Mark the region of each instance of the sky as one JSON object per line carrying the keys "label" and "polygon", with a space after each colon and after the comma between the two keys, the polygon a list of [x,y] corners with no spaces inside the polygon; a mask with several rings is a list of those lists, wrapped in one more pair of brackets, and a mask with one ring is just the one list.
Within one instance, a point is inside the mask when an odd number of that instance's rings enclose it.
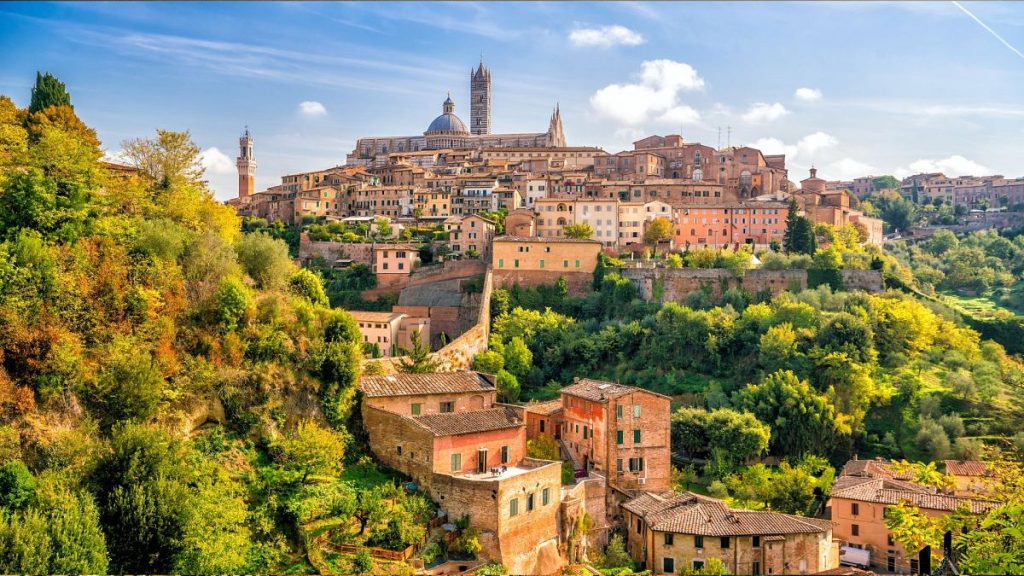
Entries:
{"label": "sky", "polygon": [[497,132],[543,132],[556,103],[560,106],[568,143],[619,152],[644,135],[681,133],[686,141],[711,145],[753,145],[768,153],[786,153],[791,180],[801,180],[813,165],[826,180],[940,170],[949,175],[1024,174],[1024,3],[973,2],[499,3],[458,2],[446,3],[5,3],[0,4],[0,92],[27,106],[36,70],[52,72],[67,85],[78,115],[98,132],[106,150],[115,158],[125,139],[153,136],[156,129],[189,130],[202,151],[209,182],[220,200],[235,196],[238,137],[247,125],[254,136],[258,191],[278,183],[282,175],[341,165],[359,136],[422,134],[450,91],[459,116],[468,121],[469,73],[482,57],[492,72],[492,131]]}

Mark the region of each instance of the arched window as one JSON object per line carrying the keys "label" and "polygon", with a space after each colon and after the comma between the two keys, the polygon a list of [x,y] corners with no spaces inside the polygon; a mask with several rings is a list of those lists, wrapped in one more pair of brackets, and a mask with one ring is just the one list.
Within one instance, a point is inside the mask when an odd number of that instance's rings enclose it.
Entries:
{"label": "arched window", "polygon": [[702,181],[703,179],[703,173],[701,169],[698,168],[693,171],[693,180],[696,181]]}

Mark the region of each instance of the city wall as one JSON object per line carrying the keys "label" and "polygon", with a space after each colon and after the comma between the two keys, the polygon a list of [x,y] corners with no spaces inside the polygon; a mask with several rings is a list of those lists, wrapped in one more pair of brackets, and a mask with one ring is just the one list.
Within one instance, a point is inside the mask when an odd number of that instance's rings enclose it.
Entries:
{"label": "city wall", "polygon": [[[710,269],[628,268],[618,270],[621,275],[635,284],[644,300],[661,302],[684,301],[689,294],[706,289],[713,298],[720,297],[724,291],[733,288],[741,288],[752,294],[765,291],[775,295],[785,291],[797,291],[806,289],[808,285],[808,272],[802,269],[774,270],[755,269],[746,271],[745,276],[737,277],[727,269]],[[877,293],[883,290],[881,272],[876,270],[841,270],[844,290],[861,290]]]}
{"label": "city wall", "polygon": [[533,270],[499,269],[501,270],[493,270],[495,286],[501,288],[509,288],[517,284],[522,287],[531,287],[543,284],[554,284],[561,278],[565,278],[570,295],[578,296],[587,292],[593,284],[593,272],[582,272],[553,270],[549,271]]}

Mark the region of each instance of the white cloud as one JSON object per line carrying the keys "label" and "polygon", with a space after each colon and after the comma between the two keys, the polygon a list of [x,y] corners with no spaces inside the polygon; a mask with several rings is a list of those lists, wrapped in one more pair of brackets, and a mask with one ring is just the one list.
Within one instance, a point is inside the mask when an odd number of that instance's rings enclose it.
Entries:
{"label": "white cloud", "polygon": [[208,174],[236,174],[237,168],[231,158],[216,147],[211,147],[204,150],[200,153],[200,162]]}
{"label": "white cloud", "polygon": [[315,101],[304,101],[299,104],[298,108],[301,115],[308,117],[315,117],[324,116],[327,114],[327,110],[322,103]]}
{"label": "white cloud", "polygon": [[875,167],[851,158],[844,158],[838,161],[833,162],[828,165],[826,170],[822,170],[823,176],[828,179],[848,180],[877,173]]}
{"label": "white cloud", "polygon": [[641,126],[652,121],[681,123],[698,121],[700,117],[697,111],[679,102],[679,92],[703,89],[704,81],[690,65],[665,59],[642,62],[639,83],[612,84],[600,89],[591,96],[590,104],[598,114],[629,126]]}
{"label": "white cloud", "polygon": [[788,145],[778,138],[771,137],[758,139],[749,146],[760,150],[765,154],[786,154],[788,160],[800,157],[805,158],[822,150],[833,147],[838,144],[838,139],[827,133],[820,131],[807,135],[800,139],[796,144]]}
{"label": "white cloud", "polygon": [[814,102],[822,99],[823,95],[820,89],[804,87],[800,87],[795,91],[794,95],[796,99],[806,102]]}
{"label": "white cloud", "polygon": [[899,168],[894,171],[895,177],[902,178],[914,174],[922,173],[939,172],[952,177],[970,175],[976,176],[991,175],[994,171],[987,167],[960,155],[953,155],[942,159],[920,159],[904,167]]}
{"label": "white cloud", "polygon": [[571,43],[578,47],[609,47],[618,45],[635,46],[643,43],[644,39],[642,35],[620,25],[611,25],[598,28],[579,28],[572,31],[569,37]]}
{"label": "white cloud", "polygon": [[790,113],[781,103],[770,104],[762,102],[758,102],[753,104],[742,117],[746,121],[754,123],[769,122],[776,120]]}

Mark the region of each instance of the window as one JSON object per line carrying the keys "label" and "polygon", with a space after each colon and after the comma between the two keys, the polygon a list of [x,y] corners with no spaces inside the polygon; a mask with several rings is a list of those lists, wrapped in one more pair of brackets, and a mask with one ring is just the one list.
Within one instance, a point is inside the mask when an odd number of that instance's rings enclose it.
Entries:
{"label": "window", "polygon": [[642,523],[641,519],[638,518],[636,522],[636,530],[637,534],[642,534]]}
{"label": "window", "polygon": [[644,458],[629,458],[629,468],[630,472],[642,472],[644,469]]}
{"label": "window", "polygon": [[563,266],[564,268],[568,268],[569,266],[567,258],[566,260],[563,260]]}
{"label": "window", "polygon": [[575,266],[576,268],[580,268],[580,260],[576,259],[578,260],[575,260]]}
{"label": "window", "polygon": [[919,574],[919,561],[916,557],[910,560],[910,572],[913,574]]}
{"label": "window", "polygon": [[851,534],[854,536],[859,536],[859,525],[855,524],[851,524]]}
{"label": "window", "polygon": [[583,438],[584,440],[588,439],[588,428],[585,424],[583,427]]}
{"label": "window", "polygon": [[618,445],[622,445],[624,442],[624,432],[621,430],[617,430],[616,433],[616,440]]}
{"label": "window", "polygon": [[674,574],[675,572],[674,558],[670,557],[663,557],[663,572],[670,574]]}
{"label": "window", "polygon": [[542,506],[545,506],[549,504],[550,498],[550,489],[545,487],[542,491]]}
{"label": "window", "polygon": [[520,260],[516,259],[514,261],[514,268],[519,268],[519,261]]}
{"label": "window", "polygon": [[894,540],[891,534],[888,534],[887,537],[887,544],[890,546],[894,546],[895,544]]}
{"label": "window", "polygon": [[454,412],[454,401],[449,401],[447,402],[441,402],[439,411],[442,413],[449,413]]}
{"label": "window", "polygon": [[544,420],[540,420],[539,423],[539,431],[542,433],[546,432],[545,431],[545,422]]}
{"label": "window", "polygon": [[616,408],[616,418],[620,420],[623,416],[623,406],[621,405],[617,405]]}
{"label": "window", "polygon": [[531,493],[527,495],[526,502],[526,511],[529,512],[534,509],[534,495],[535,494]]}
{"label": "window", "polygon": [[421,404],[419,403],[413,403],[411,406],[411,413],[413,416],[417,416],[421,414]]}
{"label": "window", "polygon": [[457,453],[451,454],[451,472],[459,472],[461,469],[461,454]]}
{"label": "window", "polygon": [[402,455],[402,446],[398,446],[396,447],[397,455],[400,456]]}
{"label": "window", "polygon": [[855,502],[854,502],[852,503],[851,504],[851,514],[855,516],[859,514],[859,503]]}
{"label": "window", "polygon": [[510,517],[518,516],[518,509],[519,505],[518,498],[516,497],[510,500],[509,507],[509,513]]}
{"label": "window", "polygon": [[664,536],[664,545],[667,546],[672,546],[673,544],[673,533],[665,533]]}
{"label": "window", "polygon": [[895,572],[896,568],[896,560],[895,556],[887,556],[887,570],[890,572]]}
{"label": "window", "polygon": [[639,418],[641,414],[641,406],[637,404],[633,406],[633,417],[635,418]]}
{"label": "window", "polygon": [[760,571],[760,562],[756,561],[752,563],[752,574],[756,576],[759,576],[761,572]]}
{"label": "window", "polygon": [[633,444],[637,444],[641,443],[641,433],[640,429],[634,429],[633,432]]}
{"label": "window", "polygon": [[623,460],[621,459],[617,459],[616,464],[616,468],[617,472],[622,473],[623,471]]}
{"label": "window", "polygon": [[720,547],[723,549],[727,549],[730,548],[730,538],[728,537],[721,537]]}
{"label": "window", "polygon": [[755,548],[759,548],[761,544],[761,537],[759,536],[753,536],[752,539],[752,547]]}
{"label": "window", "polygon": [[705,564],[704,560],[695,560],[697,559],[693,560],[693,569],[695,570],[699,570],[703,569]]}
{"label": "window", "polygon": [[499,259],[499,268],[503,268],[504,264],[502,263],[504,262],[503,259]]}
{"label": "window", "polygon": [[704,545],[703,540],[703,536],[699,535],[695,535],[694,538],[694,547],[699,549],[703,549]]}
{"label": "window", "polygon": [[544,267],[544,259],[540,259],[539,262],[539,268],[543,269]]}
{"label": "window", "polygon": [[509,448],[507,445],[501,447],[500,452],[501,460],[501,464],[507,464],[509,460]]}

